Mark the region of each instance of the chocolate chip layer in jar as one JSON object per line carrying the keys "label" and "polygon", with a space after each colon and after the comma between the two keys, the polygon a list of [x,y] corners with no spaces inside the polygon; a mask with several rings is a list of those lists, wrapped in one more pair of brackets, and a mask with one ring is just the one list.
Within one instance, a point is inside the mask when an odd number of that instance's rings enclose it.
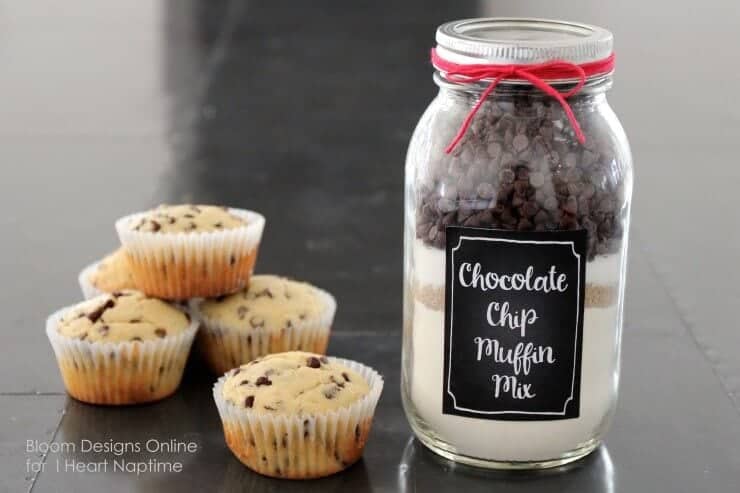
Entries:
{"label": "chocolate chip layer in jar", "polygon": [[[630,151],[623,131],[604,96],[612,81],[611,33],[593,26],[536,20],[479,19],[449,23],[440,27],[433,59],[440,91],[419,122],[409,147],[406,165],[404,340],[402,390],[408,419],[423,444],[448,458],[483,467],[534,468],[560,465],[585,455],[597,446],[613,414],[617,391],[627,237],[632,179]],[[548,70],[586,71],[583,87],[579,87],[577,75],[548,81],[549,72],[501,73],[500,66],[530,66],[549,63],[555,53],[570,66],[548,66]],[[563,93],[578,88],[563,103],[541,89],[543,83]],[[470,64],[492,70],[478,81],[478,72],[465,71]],[[526,50],[535,38],[538,50]],[[596,66],[606,71],[591,74]]]}

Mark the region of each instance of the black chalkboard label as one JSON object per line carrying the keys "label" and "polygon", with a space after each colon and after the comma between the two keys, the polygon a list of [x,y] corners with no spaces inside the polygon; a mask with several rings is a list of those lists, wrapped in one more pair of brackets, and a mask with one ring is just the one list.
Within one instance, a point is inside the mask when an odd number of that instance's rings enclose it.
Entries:
{"label": "black chalkboard label", "polygon": [[446,276],[443,413],[492,420],[555,420],[579,417],[580,401],[581,358],[586,256],[586,231],[520,232],[450,226],[446,231]]}

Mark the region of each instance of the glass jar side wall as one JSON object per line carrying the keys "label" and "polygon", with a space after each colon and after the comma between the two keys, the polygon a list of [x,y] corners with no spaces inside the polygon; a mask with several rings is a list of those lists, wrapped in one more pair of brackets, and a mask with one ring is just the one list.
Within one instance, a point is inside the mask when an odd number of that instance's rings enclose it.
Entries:
{"label": "glass jar side wall", "polygon": [[[632,182],[630,153],[624,133],[601,91],[593,88],[569,100],[588,139],[584,147],[577,142],[566,116],[556,102],[532,90],[502,87],[483,105],[463,140],[450,156],[443,153],[478,94],[443,87],[423,116],[412,138],[407,157],[404,268],[404,334],[402,392],[410,422],[420,440],[438,452],[477,465],[536,467],[571,461],[593,449],[608,426],[616,401],[629,209]],[[530,422],[479,420],[471,428],[470,419],[442,414],[442,367],[443,361],[445,228],[452,225],[524,231],[553,231],[585,228],[588,238],[587,278],[584,323],[581,417],[575,420]],[[542,443],[542,436],[553,436],[548,445]]]}

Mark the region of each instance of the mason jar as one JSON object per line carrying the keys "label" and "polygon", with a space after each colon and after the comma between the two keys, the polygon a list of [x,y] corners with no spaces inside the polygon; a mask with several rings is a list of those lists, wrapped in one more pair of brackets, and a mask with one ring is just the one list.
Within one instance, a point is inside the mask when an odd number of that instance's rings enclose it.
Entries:
{"label": "mason jar", "polygon": [[416,436],[427,447],[450,460],[490,468],[541,468],[562,465],[585,456],[600,444],[615,410],[618,389],[624,286],[632,177],[631,156],[626,136],[605,95],[612,84],[614,60],[611,32],[595,26],[550,20],[489,18],[454,21],[438,27],[432,58],[439,92],[420,119],[411,140],[406,161],[402,396],[407,417]]}

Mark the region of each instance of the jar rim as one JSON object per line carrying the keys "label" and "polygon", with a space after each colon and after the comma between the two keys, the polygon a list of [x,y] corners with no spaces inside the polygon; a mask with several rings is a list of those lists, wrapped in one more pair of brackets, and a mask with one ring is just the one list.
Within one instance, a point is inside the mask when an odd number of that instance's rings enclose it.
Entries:
{"label": "jar rim", "polygon": [[603,60],[613,53],[613,36],[611,32],[598,26],[566,21],[535,18],[491,17],[465,19],[448,22],[439,26],[436,32],[437,52],[444,58],[457,64],[537,64],[555,60],[560,60],[576,64],[581,64]]}
{"label": "jar rim", "polygon": [[[467,83],[449,80],[442,71],[435,70],[433,79],[436,85],[441,88],[459,91],[470,92],[483,92],[491,81],[490,79]],[[613,79],[613,71],[607,73],[599,74],[586,78],[583,88],[578,93],[589,94],[608,91],[612,87]],[[527,88],[533,88],[532,83],[526,80],[514,79],[507,79],[498,83],[496,89],[493,94],[496,95],[502,92],[519,90]],[[548,79],[546,83],[560,90],[566,90],[578,83],[578,79]],[[543,92],[542,97],[548,97]]]}

